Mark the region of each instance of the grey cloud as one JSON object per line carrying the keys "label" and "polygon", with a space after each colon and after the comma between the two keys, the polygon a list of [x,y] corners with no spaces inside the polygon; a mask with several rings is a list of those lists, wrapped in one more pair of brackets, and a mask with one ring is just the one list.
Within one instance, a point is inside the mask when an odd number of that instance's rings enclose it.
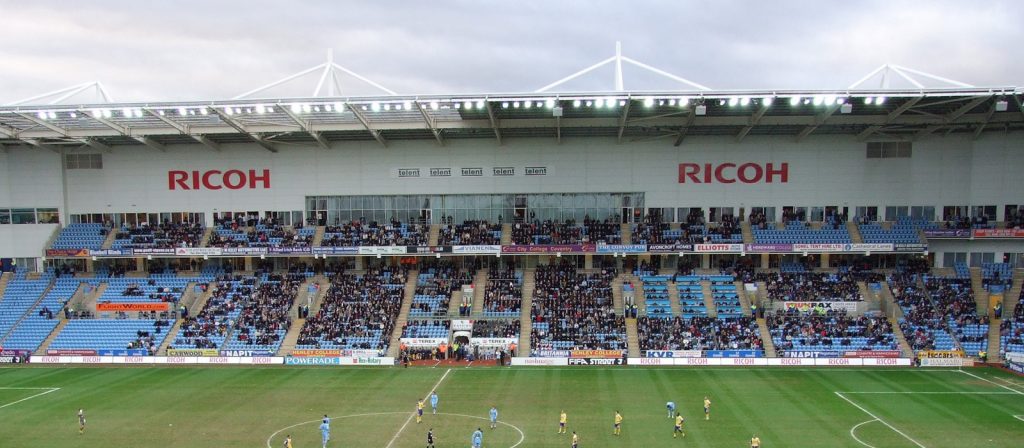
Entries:
{"label": "grey cloud", "polygon": [[[1,29],[0,103],[91,80],[101,80],[119,101],[227,98],[322,62],[326,48],[334,48],[336,61],[400,93],[469,93],[531,91],[610,56],[618,39],[630,57],[715,88],[843,88],[882,63],[892,62],[979,85],[1021,85],[1022,65],[1014,47],[1021,39],[1020,20],[1024,15],[1024,5],[1017,1],[967,2],[943,1],[918,2],[690,1],[601,1],[295,2],[211,2],[205,1],[149,2],[104,1],[67,3],[52,1],[23,2],[0,0],[6,23]],[[676,83],[626,67],[626,88],[639,90],[681,88]],[[570,90],[611,90],[612,74],[608,69],[565,85]],[[281,95],[308,95],[316,81],[314,75],[298,85],[279,90]],[[346,94],[370,94],[374,90],[353,82],[345,82]]]}

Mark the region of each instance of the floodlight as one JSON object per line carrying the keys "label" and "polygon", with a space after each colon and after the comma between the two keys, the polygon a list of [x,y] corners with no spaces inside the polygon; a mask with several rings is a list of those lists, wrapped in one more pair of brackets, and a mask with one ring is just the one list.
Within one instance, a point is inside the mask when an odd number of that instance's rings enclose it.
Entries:
{"label": "floodlight", "polygon": [[798,96],[792,96],[794,97],[790,97],[790,101],[789,102],[790,106],[797,106],[800,104],[801,98]]}
{"label": "floodlight", "polygon": [[654,99],[649,97],[647,98],[645,98],[643,102],[644,107],[652,107],[654,104]]}

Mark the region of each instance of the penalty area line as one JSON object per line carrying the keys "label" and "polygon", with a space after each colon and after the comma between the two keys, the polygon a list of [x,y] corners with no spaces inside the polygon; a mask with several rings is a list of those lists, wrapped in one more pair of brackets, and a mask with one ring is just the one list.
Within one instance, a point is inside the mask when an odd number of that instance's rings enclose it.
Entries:
{"label": "penalty area line", "polygon": [[901,431],[882,419],[843,395],[843,392],[833,392],[838,396],[868,415],[894,431],[921,448],[928,448],[905,433]]}
{"label": "penalty area line", "polygon": [[[400,428],[395,434],[386,446],[386,448],[391,448],[404,430],[416,415],[416,411],[413,411],[404,423]],[[432,388],[426,395],[425,399],[435,392],[435,391],[452,371],[449,367],[442,376]]]}

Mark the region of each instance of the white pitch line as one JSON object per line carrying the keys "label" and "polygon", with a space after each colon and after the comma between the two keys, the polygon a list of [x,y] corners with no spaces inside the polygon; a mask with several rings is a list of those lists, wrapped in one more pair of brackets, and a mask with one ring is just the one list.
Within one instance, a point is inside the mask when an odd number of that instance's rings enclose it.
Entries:
{"label": "white pitch line", "polygon": [[[321,419],[316,419],[291,425],[276,431],[269,436],[266,442],[267,448],[272,448],[271,442],[273,438],[282,432],[296,427],[313,423],[321,422]],[[382,412],[358,414],[347,415],[338,417],[332,417],[332,421],[350,418],[398,414],[405,414],[405,411],[397,411],[395,412]]]}
{"label": "white pitch line", "polygon": [[[28,400],[34,398],[54,392],[60,390],[60,388],[49,388],[43,392],[6,404],[0,405],[0,409],[20,403]],[[39,388],[17,388],[24,390],[39,390]],[[11,389],[16,389],[14,388],[8,388]]]}
{"label": "white pitch line", "polygon": [[[395,434],[386,446],[386,448],[391,448],[400,435],[416,415],[416,411],[413,411],[409,416],[405,422],[401,427]],[[425,399],[431,395],[440,385],[444,381],[451,371],[449,367],[446,371],[438,381],[426,395]]]}
{"label": "white pitch line", "polygon": [[989,383],[1007,390],[1020,395],[1024,395],[1024,392],[1006,386],[987,379],[971,373],[966,371],[961,370],[960,372],[975,378]]}
{"label": "white pitch line", "polygon": [[875,447],[861,440],[855,435],[855,431],[861,426],[870,423],[878,421],[877,419],[873,419],[858,424],[854,426],[850,429],[850,434],[853,439],[859,443],[869,448],[875,448]]}
{"label": "white pitch line", "polygon": [[842,394],[927,394],[941,395],[952,394],[975,395],[1012,395],[1016,393],[1012,392],[1003,392],[981,391],[867,391],[863,392],[853,391],[844,391],[842,392],[836,392]]}
{"label": "white pitch line", "polygon": [[0,390],[45,390],[58,389],[58,390],[61,388],[47,387],[12,387],[0,386]]}
{"label": "white pitch line", "polygon": [[849,403],[880,422],[899,434],[916,445],[921,448],[928,448],[919,442],[880,418],[876,415],[872,413],[843,395],[841,392],[833,392],[838,396]]}
{"label": "white pitch line", "polygon": [[993,377],[994,379],[1007,384],[1011,387],[1015,389],[1019,388],[1024,387],[1024,384],[1020,383],[1014,381],[999,377]]}

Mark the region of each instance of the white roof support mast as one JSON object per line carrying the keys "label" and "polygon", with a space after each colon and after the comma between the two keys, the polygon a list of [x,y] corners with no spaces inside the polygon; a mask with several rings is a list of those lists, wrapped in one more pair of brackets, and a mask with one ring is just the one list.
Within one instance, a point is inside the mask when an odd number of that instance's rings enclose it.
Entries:
{"label": "white roof support mast", "polygon": [[614,86],[615,90],[620,92],[625,90],[624,84],[623,67],[623,61],[642,69],[673,80],[686,85],[692,88],[702,91],[711,91],[712,89],[708,87],[651,66],[622,55],[621,46],[621,42],[616,42],[614,55],[595,64],[538,89],[534,93],[542,93],[593,71],[610,63],[614,63]]}
{"label": "white roof support mast", "polygon": [[972,88],[976,86],[902,66],[891,64],[884,64],[869,73],[848,87],[849,90],[865,88],[867,82],[879,75],[879,88],[885,90],[890,88],[892,75],[894,74],[920,90],[928,88],[919,80],[911,75],[915,75],[948,85],[963,88]]}
{"label": "white roof support mast", "polygon": [[310,97],[317,97],[326,96],[331,97],[340,95],[342,91],[339,73],[343,73],[367,84],[389,95],[397,95],[395,92],[377,83],[372,80],[334,62],[333,49],[327,49],[327,58],[325,62],[236,96],[232,98],[236,100],[252,98],[256,95],[267,91],[273,88],[290,82],[302,77],[320,71],[320,77]]}
{"label": "white roof support mast", "polygon": [[56,105],[85,92],[92,90],[98,100],[96,104],[103,103],[110,103],[114,101],[99,81],[93,81],[80,84],[56,90],[20,100],[6,104],[5,106],[15,106],[27,104],[37,104]]}

